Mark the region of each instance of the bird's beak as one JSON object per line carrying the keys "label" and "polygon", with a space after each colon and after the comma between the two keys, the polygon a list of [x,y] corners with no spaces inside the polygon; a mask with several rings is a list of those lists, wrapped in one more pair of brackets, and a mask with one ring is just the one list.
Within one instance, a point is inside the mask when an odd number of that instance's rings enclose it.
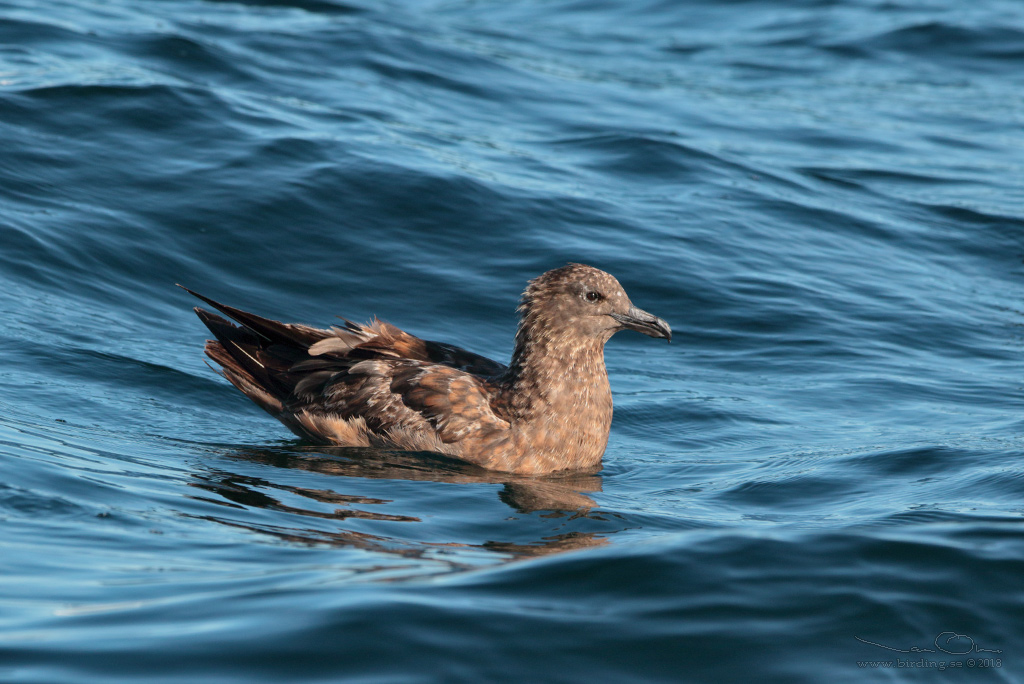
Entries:
{"label": "bird's beak", "polygon": [[664,338],[671,341],[672,331],[667,322],[632,305],[626,314],[613,313],[608,314],[620,323],[623,328],[628,328],[656,338]]}

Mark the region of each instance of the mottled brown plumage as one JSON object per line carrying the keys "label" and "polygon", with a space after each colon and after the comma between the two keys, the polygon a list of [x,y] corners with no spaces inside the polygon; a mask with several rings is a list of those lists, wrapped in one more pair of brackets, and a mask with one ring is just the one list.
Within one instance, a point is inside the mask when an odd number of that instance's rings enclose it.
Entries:
{"label": "mottled brown plumage", "polygon": [[208,341],[205,351],[231,383],[301,437],[320,443],[437,452],[490,469],[525,474],[597,468],[605,449],[612,417],[612,400],[603,354],[605,342],[617,331],[628,327],[654,337],[672,338],[668,323],[634,307],[615,277],[590,266],[571,264],[544,274],[530,282],[519,305],[520,320],[511,361],[508,367],[451,345],[422,340],[378,319],[366,326],[350,322],[328,330],[267,320],[190,292],[241,325],[198,307],[195,311],[217,339]]}

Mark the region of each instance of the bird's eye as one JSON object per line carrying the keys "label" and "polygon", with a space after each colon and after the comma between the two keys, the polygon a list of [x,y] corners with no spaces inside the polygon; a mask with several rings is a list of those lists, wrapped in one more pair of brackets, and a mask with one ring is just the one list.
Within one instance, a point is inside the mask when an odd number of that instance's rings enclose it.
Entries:
{"label": "bird's eye", "polygon": [[590,291],[585,294],[585,299],[589,302],[594,303],[600,301],[605,297],[598,292],[594,291]]}

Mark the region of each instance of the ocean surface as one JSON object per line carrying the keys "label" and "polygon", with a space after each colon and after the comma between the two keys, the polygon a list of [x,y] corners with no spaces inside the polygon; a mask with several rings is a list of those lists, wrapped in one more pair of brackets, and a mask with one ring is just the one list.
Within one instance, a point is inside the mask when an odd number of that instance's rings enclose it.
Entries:
{"label": "ocean surface", "polygon": [[[9,0],[0,4],[0,683],[824,682],[1024,681],[1024,5],[1016,0],[630,0],[222,1]],[[324,326],[379,316],[416,334],[508,361],[518,297],[529,278],[573,260],[615,273],[637,305],[671,322],[673,344],[623,332],[605,350],[617,409],[602,472],[532,479],[469,471],[417,455],[309,446],[291,435],[203,363],[204,329],[179,284],[268,317]]]}

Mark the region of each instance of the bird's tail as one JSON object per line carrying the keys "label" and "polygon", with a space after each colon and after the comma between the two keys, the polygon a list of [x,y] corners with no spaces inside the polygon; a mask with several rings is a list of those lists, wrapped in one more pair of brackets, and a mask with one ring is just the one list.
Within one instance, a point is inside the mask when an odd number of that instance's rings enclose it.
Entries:
{"label": "bird's tail", "polygon": [[241,324],[236,325],[220,315],[199,307],[193,309],[216,339],[206,341],[205,354],[219,366],[221,374],[255,403],[275,417],[283,419],[283,402],[291,393],[299,379],[291,370],[296,363],[308,357],[308,348],[330,334],[312,327],[281,323],[224,305],[179,285],[188,292]]}

